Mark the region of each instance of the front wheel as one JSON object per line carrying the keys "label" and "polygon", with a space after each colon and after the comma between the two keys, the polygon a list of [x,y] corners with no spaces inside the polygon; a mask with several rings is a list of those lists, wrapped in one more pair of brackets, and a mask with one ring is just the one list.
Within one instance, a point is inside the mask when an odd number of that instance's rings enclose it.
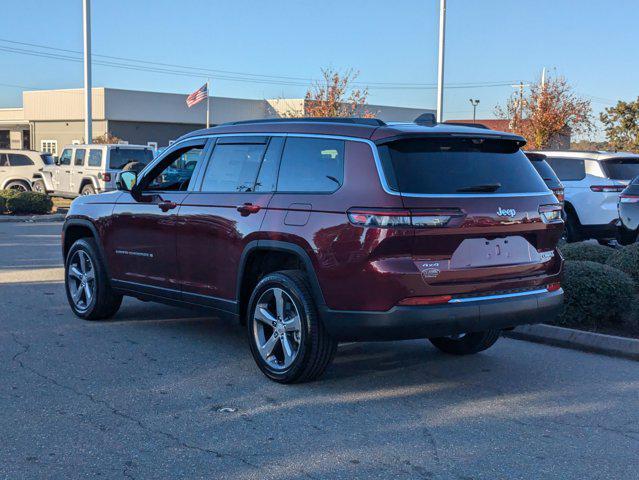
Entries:
{"label": "front wheel", "polygon": [[501,330],[488,330],[481,332],[467,333],[448,337],[430,338],[430,342],[438,349],[446,353],[456,355],[463,355],[474,354],[489,348],[498,340]]}
{"label": "front wheel", "polygon": [[296,383],[314,380],[323,374],[335,355],[337,343],[325,329],[318,315],[316,306],[304,273],[296,270],[274,272],[266,276],[257,284],[250,298],[247,313],[247,332],[252,355],[260,370],[269,378],[280,383]]}
{"label": "front wheel", "polygon": [[96,193],[94,188],[93,185],[89,184],[88,184],[81,188],[81,195],[92,195]]}
{"label": "front wheel", "polygon": [[32,184],[32,190],[39,193],[46,194],[46,188],[45,184],[43,180],[35,180]]}

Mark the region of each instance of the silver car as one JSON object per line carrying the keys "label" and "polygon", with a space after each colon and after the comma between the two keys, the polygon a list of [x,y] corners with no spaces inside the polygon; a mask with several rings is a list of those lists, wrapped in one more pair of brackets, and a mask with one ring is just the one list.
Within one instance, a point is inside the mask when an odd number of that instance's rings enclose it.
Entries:
{"label": "silver car", "polygon": [[29,191],[33,189],[33,181],[35,176],[40,174],[40,172],[45,166],[54,164],[54,158],[49,153],[42,153],[30,150],[0,149],[0,189],[9,189],[21,191]]}
{"label": "silver car", "polygon": [[85,144],[66,146],[53,165],[46,166],[33,182],[35,190],[42,188],[48,193],[55,196],[72,198],[82,195],[88,195],[116,189],[116,175],[124,169],[139,171],[152,160],[154,153],[153,148],[142,145],[112,144]]}

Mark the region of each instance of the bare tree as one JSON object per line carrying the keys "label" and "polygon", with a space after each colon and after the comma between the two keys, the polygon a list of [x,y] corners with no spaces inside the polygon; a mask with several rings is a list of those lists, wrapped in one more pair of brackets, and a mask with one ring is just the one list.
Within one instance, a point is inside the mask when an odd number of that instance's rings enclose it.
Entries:
{"label": "bare tree", "polygon": [[118,144],[121,140],[120,138],[108,132],[100,136],[93,138],[93,139],[92,143],[97,144]]}

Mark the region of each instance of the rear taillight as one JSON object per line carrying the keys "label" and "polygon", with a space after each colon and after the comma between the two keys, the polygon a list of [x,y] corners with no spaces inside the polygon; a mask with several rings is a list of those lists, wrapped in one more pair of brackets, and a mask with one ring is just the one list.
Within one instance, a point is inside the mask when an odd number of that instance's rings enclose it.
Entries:
{"label": "rear taillight", "polygon": [[562,188],[553,188],[552,190],[557,199],[560,203],[563,203],[565,198],[564,191],[564,189]]}
{"label": "rear taillight", "polygon": [[549,223],[559,221],[561,221],[561,217],[562,207],[560,204],[551,204],[549,205],[543,205],[539,206],[539,213],[544,223]]}
{"label": "rear taillight", "polygon": [[639,201],[639,195],[636,195],[622,194],[619,199],[620,203],[638,203]]}
{"label": "rear taillight", "polygon": [[105,174],[104,172],[103,178],[105,182],[110,182],[111,180],[111,173],[107,172]]}
{"label": "rear taillight", "polygon": [[461,216],[460,211],[441,211],[437,210],[429,211],[421,211],[381,209],[350,209],[347,214],[350,222],[355,225],[368,227],[391,228],[401,228],[405,227],[422,228],[442,227],[446,226],[453,217]]}
{"label": "rear taillight", "polygon": [[561,287],[561,284],[559,283],[552,283],[547,285],[547,290],[550,292],[558,291]]}
{"label": "rear taillight", "polygon": [[591,186],[590,187],[591,191],[596,192],[613,193],[617,193],[623,191],[626,187],[623,185],[593,185]]}

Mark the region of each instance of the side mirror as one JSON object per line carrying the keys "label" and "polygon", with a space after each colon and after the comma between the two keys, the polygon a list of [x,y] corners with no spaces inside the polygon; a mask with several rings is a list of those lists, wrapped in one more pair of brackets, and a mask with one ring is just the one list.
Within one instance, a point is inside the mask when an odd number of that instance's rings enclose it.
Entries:
{"label": "side mirror", "polygon": [[116,182],[116,186],[118,190],[131,192],[133,188],[137,183],[137,173],[133,171],[128,170],[120,173],[118,177]]}

